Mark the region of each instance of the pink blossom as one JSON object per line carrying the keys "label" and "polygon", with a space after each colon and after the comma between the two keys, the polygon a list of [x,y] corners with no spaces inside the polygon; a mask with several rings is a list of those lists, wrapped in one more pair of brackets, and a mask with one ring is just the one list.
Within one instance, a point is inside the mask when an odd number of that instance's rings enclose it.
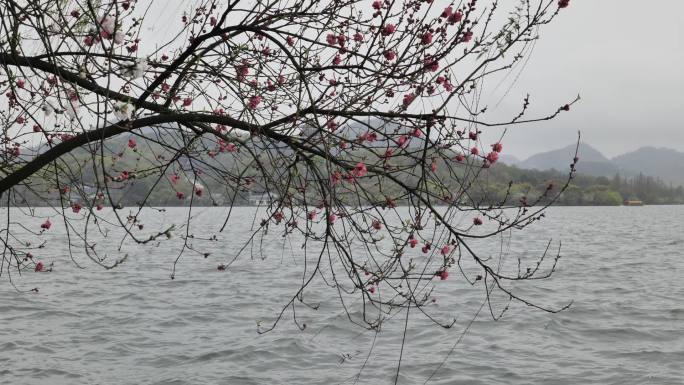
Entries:
{"label": "pink blossom", "polygon": [[472,140],[476,140],[478,136],[478,133],[475,131],[470,131],[469,134],[469,139]]}
{"label": "pink blossom", "polygon": [[328,120],[326,123],[327,128],[332,132],[333,132],[339,127],[338,123],[331,119],[332,120]]}
{"label": "pink blossom", "polygon": [[230,142],[228,143],[227,143],[225,147],[226,151],[230,153],[237,152],[237,147],[234,143]]}
{"label": "pink blossom", "polygon": [[203,189],[200,187],[196,187],[194,190],[195,195],[199,197],[201,197],[203,194]]}
{"label": "pink blossom", "polygon": [[448,271],[444,270],[439,273],[440,280],[447,280],[449,275]]}
{"label": "pink blossom", "polygon": [[378,220],[373,220],[372,223],[372,227],[376,230],[380,230],[382,227],[382,225],[380,221]]}
{"label": "pink blossom", "polygon": [[289,35],[286,39],[286,43],[290,46],[293,46],[295,42],[294,40],[295,39],[290,36]]}
{"label": "pink blossom", "polygon": [[414,247],[418,244],[418,240],[412,236],[411,236],[408,241],[411,248],[416,248]]}
{"label": "pink blossom", "polygon": [[185,98],[183,101],[183,106],[186,107],[190,106],[192,104],[193,100],[190,98]]}
{"label": "pink blossom", "polygon": [[377,0],[372,3],[372,7],[377,10],[380,10],[382,6],[382,2],[378,0]]}
{"label": "pink blossom", "polygon": [[558,7],[561,8],[565,8],[569,6],[569,4],[570,0],[559,0],[558,3]]}
{"label": "pink blossom", "polygon": [[473,224],[477,226],[482,225],[483,223],[482,219],[478,217],[475,217],[473,220]]}
{"label": "pink blossom", "polygon": [[334,171],[331,175],[330,177],[331,181],[332,184],[335,185],[339,184],[341,181],[341,175],[339,171]]}
{"label": "pink blossom", "polygon": [[353,36],[354,41],[359,42],[363,42],[364,40],[364,36],[360,32],[356,32]]}
{"label": "pink blossom", "polygon": [[237,66],[236,69],[237,77],[238,81],[243,81],[245,78],[249,73],[249,68],[247,64],[248,63],[243,62],[242,64]]}
{"label": "pink blossom", "polygon": [[408,142],[408,136],[404,135],[403,135],[398,138],[397,142],[399,146],[400,147],[404,147]]}
{"label": "pink blossom", "polygon": [[415,100],[416,96],[416,94],[414,93],[410,93],[403,96],[402,104],[404,108],[406,108]]}
{"label": "pink blossom", "polygon": [[260,103],[261,103],[262,99],[260,96],[252,96],[251,98],[250,96],[248,103],[248,107],[249,109],[253,109],[257,108]]}
{"label": "pink blossom", "polygon": [[383,56],[389,61],[391,61],[395,59],[396,57],[396,53],[392,50],[386,50],[385,52],[384,50]]}
{"label": "pink blossom", "polygon": [[178,191],[177,193],[176,191],[176,197],[180,200],[181,200],[185,198],[185,194],[182,192]]}
{"label": "pink blossom", "polygon": [[351,174],[355,177],[362,177],[366,175],[367,173],[367,168],[365,164],[361,162],[359,162],[354,168]]}
{"label": "pink blossom", "polygon": [[465,158],[463,154],[457,154],[454,159],[459,162],[461,162],[465,160]]}
{"label": "pink blossom", "polygon": [[342,34],[339,34],[336,38],[338,44],[342,47],[345,45],[346,41],[346,36]]}
{"label": "pink blossom", "polygon": [[273,215],[274,221],[275,219],[276,224],[278,224],[283,220],[284,216],[285,215],[281,212],[283,211],[276,211]]}
{"label": "pink blossom", "polygon": [[16,82],[17,87],[20,88],[24,88],[25,84],[25,80],[21,79],[18,79]]}
{"label": "pink blossom", "polygon": [[486,159],[490,164],[494,164],[495,163],[498,161],[499,155],[497,152],[493,151],[489,153],[488,153],[486,157]]}
{"label": "pink blossom", "polygon": [[387,24],[382,28],[381,33],[384,36],[389,36],[395,32],[396,31],[396,27],[392,24]]}
{"label": "pink blossom", "polygon": [[333,59],[333,65],[337,65],[341,64],[342,61],[340,55],[338,54],[339,55],[335,55],[335,57]]}
{"label": "pink blossom", "polygon": [[498,142],[492,145],[493,152],[494,151],[500,153],[502,151],[503,147],[501,143]]}
{"label": "pink blossom", "polygon": [[38,262],[35,266],[34,271],[37,272],[42,272],[44,270],[44,266],[43,262]]}
{"label": "pink blossom", "polygon": [[332,224],[336,221],[337,217],[334,213],[330,213],[332,214],[329,214],[328,219],[328,223]]}
{"label": "pink blossom", "polygon": [[[434,72],[438,70],[439,68],[439,63],[431,57],[427,57],[424,62],[424,65],[427,70]],[[440,79],[441,78],[442,82],[444,81],[444,77],[438,77],[438,84]]]}
{"label": "pink blossom", "polygon": [[463,36],[462,41],[467,43],[471,41],[473,37],[473,32],[469,30],[470,31],[466,31]]}
{"label": "pink blossom", "polygon": [[135,139],[131,138],[128,141],[128,147],[132,149],[135,149],[137,145]]}
{"label": "pink blossom", "polygon": [[77,214],[79,213],[82,208],[82,205],[78,203],[72,203],[71,207],[73,212]]}
{"label": "pink blossom", "polygon": [[450,251],[450,246],[448,245],[446,245],[442,247],[440,251],[441,255],[446,256],[448,255]]}
{"label": "pink blossom", "polygon": [[471,148],[470,152],[474,155],[478,155],[479,153],[479,149],[475,146]]}
{"label": "pink blossom", "polygon": [[430,32],[428,31],[421,36],[421,42],[423,45],[427,45],[431,43],[432,43],[433,36],[432,32]]}
{"label": "pink blossom", "polygon": [[453,7],[451,6],[447,6],[449,7],[445,8],[441,15],[442,18],[446,18],[452,15],[453,11]]}
{"label": "pink blossom", "polygon": [[333,34],[327,34],[326,38],[326,42],[330,45],[335,45],[337,41],[336,38],[337,37]]}
{"label": "pink blossom", "polygon": [[178,174],[176,173],[175,173],[170,176],[170,180],[172,184],[177,184],[180,178]]}
{"label": "pink blossom", "polygon": [[462,20],[463,15],[461,11],[456,11],[456,12],[452,14],[448,17],[447,21],[452,25]]}
{"label": "pink blossom", "polygon": [[45,230],[49,230],[51,228],[52,224],[49,218],[47,220],[40,225],[41,229]]}

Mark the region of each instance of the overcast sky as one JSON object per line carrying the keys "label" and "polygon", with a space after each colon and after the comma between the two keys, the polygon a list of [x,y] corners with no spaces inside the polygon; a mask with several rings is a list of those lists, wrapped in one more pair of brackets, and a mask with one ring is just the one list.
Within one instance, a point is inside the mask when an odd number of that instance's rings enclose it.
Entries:
{"label": "overcast sky", "polygon": [[[493,103],[488,104],[491,121],[517,114],[526,94],[530,93],[532,104],[529,112],[544,115],[580,95],[582,100],[574,105],[570,113],[564,113],[554,121],[510,127],[504,142],[505,153],[523,158],[536,153],[566,146],[576,141],[578,129],[582,134],[582,139],[610,157],[645,146],[667,147],[684,151],[684,0],[571,0],[568,8],[564,9],[555,21],[541,30],[541,39],[537,44],[525,69],[498,107],[493,108],[510,83],[490,94]],[[184,0],[173,3],[158,1],[151,13],[158,14],[147,27],[164,36],[169,35],[170,19],[175,20],[193,1]],[[485,141],[495,140],[502,131],[498,129],[487,129]]]}
{"label": "overcast sky", "polygon": [[684,151],[684,0],[571,0],[570,6],[551,24],[546,27],[525,70],[500,108],[499,112],[519,107],[525,94],[529,92],[536,111],[542,113],[557,107],[562,102],[571,100],[579,93],[582,99],[571,111],[552,121],[531,125],[511,127],[504,142],[506,153],[522,158],[538,152],[563,147],[575,141],[579,129],[583,139],[610,157],[645,146],[668,147]]}

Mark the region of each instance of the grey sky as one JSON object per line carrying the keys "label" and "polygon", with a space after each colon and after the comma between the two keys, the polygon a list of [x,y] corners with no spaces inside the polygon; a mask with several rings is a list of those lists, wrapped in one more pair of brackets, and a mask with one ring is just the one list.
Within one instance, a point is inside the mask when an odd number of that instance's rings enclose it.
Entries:
{"label": "grey sky", "polygon": [[571,0],[570,6],[551,24],[546,27],[525,70],[497,112],[512,112],[522,104],[522,99],[529,91],[535,112],[541,114],[549,111],[581,94],[582,99],[572,110],[553,121],[510,128],[504,141],[505,152],[523,158],[535,153],[565,146],[576,140],[578,130],[582,131],[582,139],[610,157],[648,145],[684,150],[684,0]]}
{"label": "grey sky", "polygon": [[[508,88],[506,84],[490,95],[490,120],[499,120],[517,114],[526,93],[531,95],[530,115],[545,115],[581,94],[582,100],[573,106],[572,111],[547,122],[510,127],[504,142],[505,153],[524,158],[535,153],[563,147],[576,142],[578,129],[582,134],[582,139],[610,157],[648,145],[684,150],[684,0],[571,0],[569,8],[564,9],[556,20],[541,31],[542,36],[523,72],[502,103],[494,110],[494,105]],[[170,37],[183,10],[190,9],[193,1],[184,0],[173,2],[156,1],[149,12],[157,16],[146,20],[146,31]],[[493,142],[501,133],[501,129],[485,129],[485,144]],[[509,79],[515,78],[516,72]]]}

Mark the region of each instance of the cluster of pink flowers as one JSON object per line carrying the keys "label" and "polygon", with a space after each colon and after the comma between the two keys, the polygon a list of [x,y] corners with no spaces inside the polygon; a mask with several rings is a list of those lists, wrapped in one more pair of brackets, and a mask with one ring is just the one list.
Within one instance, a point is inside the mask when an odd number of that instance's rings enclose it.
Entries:
{"label": "cluster of pink flowers", "polygon": [[392,61],[396,59],[396,53],[392,50],[387,50],[383,52],[383,55],[387,61]]}
{"label": "cluster of pink flowers", "polygon": [[249,98],[248,103],[248,108],[254,110],[252,109],[256,109],[258,107],[262,100],[261,96],[253,96]]}
{"label": "cluster of pink flowers", "polygon": [[71,207],[73,212],[77,214],[79,213],[82,208],[82,205],[78,203],[72,203]]}
{"label": "cluster of pink flowers", "polygon": [[386,24],[381,30],[381,34],[386,37],[392,35],[396,30],[396,26],[392,24]]}
{"label": "cluster of pink flowers", "polygon": [[433,36],[432,32],[428,31],[421,36],[421,44],[425,45],[429,45],[431,42],[432,44]]}
{"label": "cluster of pink flowers", "polygon": [[352,176],[355,177],[359,178],[365,176],[367,173],[367,168],[365,164],[359,161],[352,171]]}
{"label": "cluster of pink flowers", "polygon": [[446,19],[447,22],[452,25],[456,23],[461,21],[463,16],[462,12],[458,9],[455,13],[452,6],[449,6],[442,12],[441,17]]}
{"label": "cluster of pink flowers", "polygon": [[342,34],[335,35],[331,33],[326,36],[326,42],[330,45],[339,45],[340,47],[344,47],[346,43],[346,36]]}
{"label": "cluster of pink flowers", "polygon": [[402,104],[404,108],[406,108],[415,100],[416,96],[416,94],[414,93],[410,93],[403,96]]}

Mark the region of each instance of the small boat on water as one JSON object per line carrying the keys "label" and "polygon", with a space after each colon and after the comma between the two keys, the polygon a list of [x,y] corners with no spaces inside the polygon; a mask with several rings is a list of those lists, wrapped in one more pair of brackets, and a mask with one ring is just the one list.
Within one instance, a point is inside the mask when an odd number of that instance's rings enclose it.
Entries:
{"label": "small boat on water", "polygon": [[625,200],[624,203],[625,206],[643,206],[643,202],[640,200]]}

